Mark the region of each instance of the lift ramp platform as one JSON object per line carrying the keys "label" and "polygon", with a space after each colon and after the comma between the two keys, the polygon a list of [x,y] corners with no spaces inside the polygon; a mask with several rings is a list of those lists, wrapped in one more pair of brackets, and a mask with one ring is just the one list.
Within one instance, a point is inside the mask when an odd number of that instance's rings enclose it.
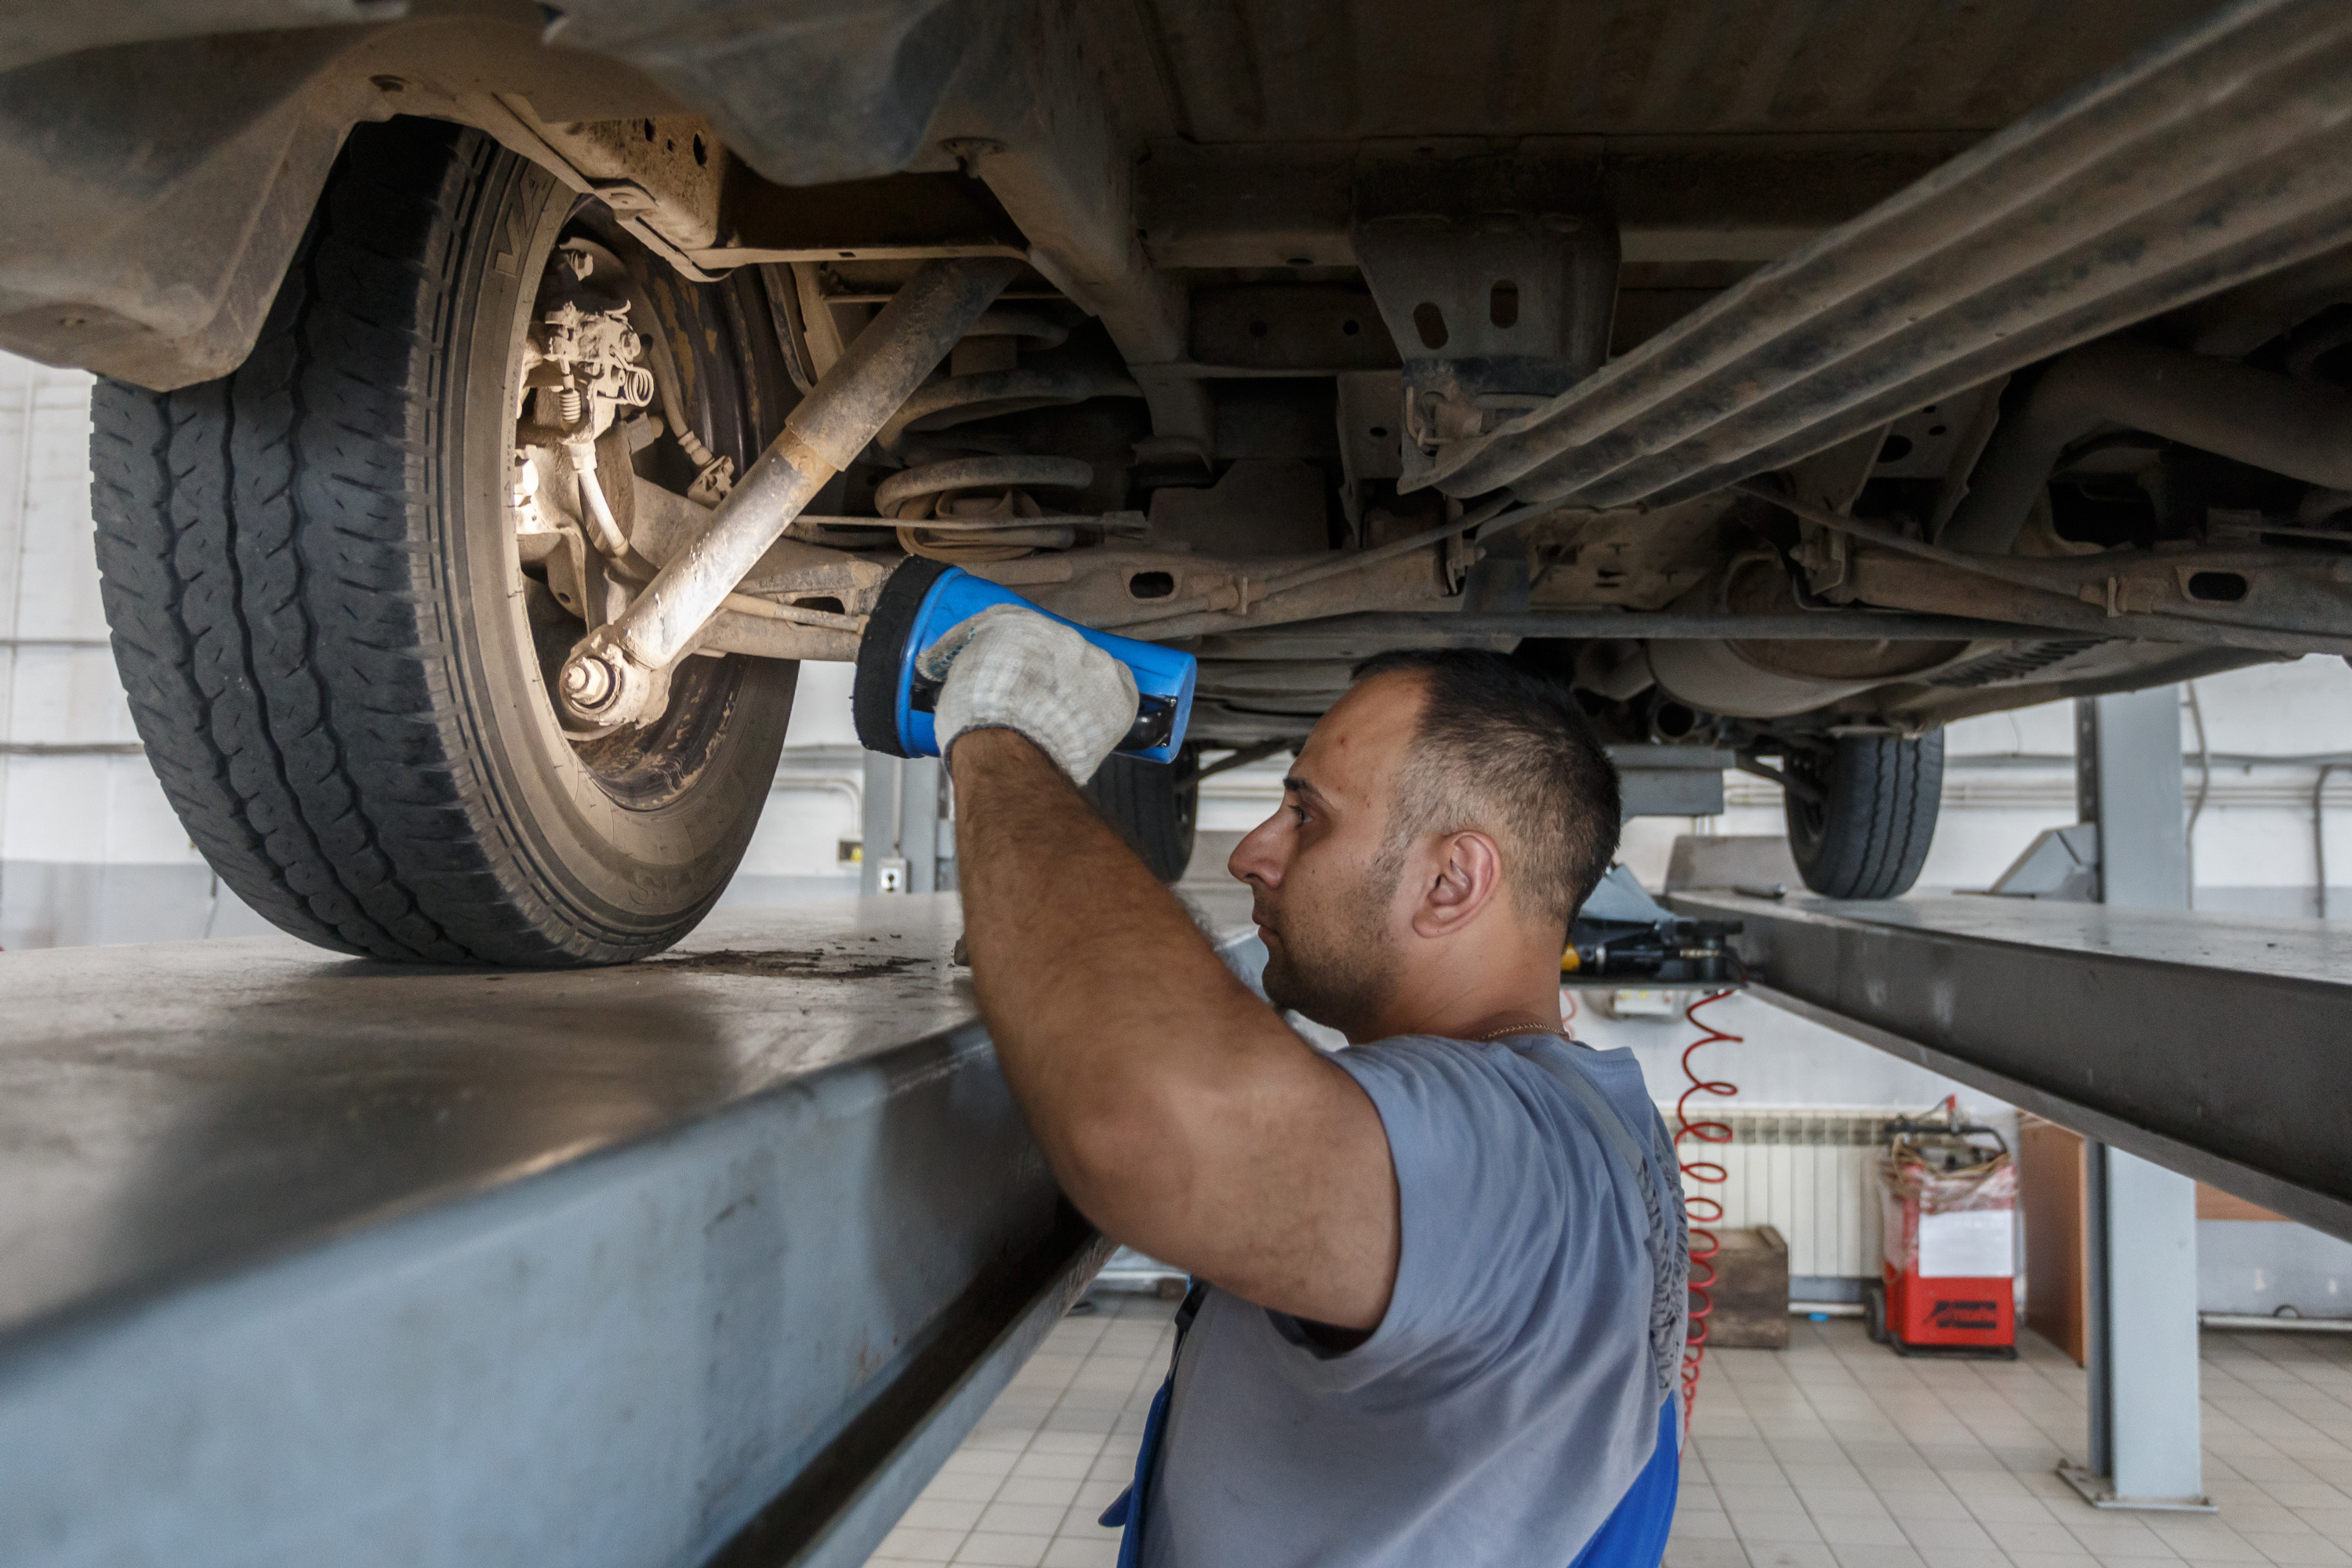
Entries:
{"label": "lift ramp platform", "polygon": [[1874,903],[1690,889],[1664,899],[1678,915],[1745,922],[1734,942],[1761,997],[2072,1129],[2342,1237],[2352,1239],[2352,922],[2153,910],[1990,896],[1915,897]]}
{"label": "lift ramp platform", "polygon": [[1004,1085],[952,949],[961,916],[952,896],[882,899],[712,919],[676,952],[625,968],[562,973],[420,970],[339,958],[284,939],[30,952],[0,957],[0,1563],[209,1565],[857,1564],[1090,1279],[1108,1249],[1062,1199]]}

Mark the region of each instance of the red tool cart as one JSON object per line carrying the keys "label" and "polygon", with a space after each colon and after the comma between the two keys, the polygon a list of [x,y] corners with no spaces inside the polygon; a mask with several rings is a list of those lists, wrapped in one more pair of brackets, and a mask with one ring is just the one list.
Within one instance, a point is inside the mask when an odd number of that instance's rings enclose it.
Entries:
{"label": "red tool cart", "polygon": [[1963,1121],[1953,1096],[1934,1113],[1889,1122],[1879,1170],[1884,1217],[1884,1281],[1869,1287],[1865,1316],[1871,1338],[1906,1354],[2015,1358],[2013,1288],[2017,1177],[2007,1144],[1996,1129]]}

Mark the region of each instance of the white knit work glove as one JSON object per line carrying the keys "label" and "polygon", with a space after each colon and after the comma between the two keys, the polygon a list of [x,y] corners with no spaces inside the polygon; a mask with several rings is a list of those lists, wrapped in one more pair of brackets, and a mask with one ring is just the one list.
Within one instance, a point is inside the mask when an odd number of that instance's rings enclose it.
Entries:
{"label": "white knit work glove", "polygon": [[943,758],[958,737],[976,728],[1010,728],[1037,744],[1075,783],[1084,785],[1135,723],[1140,699],[1130,669],[1071,627],[1033,611],[1000,604],[957,624],[918,655],[919,674],[943,683],[934,711],[934,730]]}

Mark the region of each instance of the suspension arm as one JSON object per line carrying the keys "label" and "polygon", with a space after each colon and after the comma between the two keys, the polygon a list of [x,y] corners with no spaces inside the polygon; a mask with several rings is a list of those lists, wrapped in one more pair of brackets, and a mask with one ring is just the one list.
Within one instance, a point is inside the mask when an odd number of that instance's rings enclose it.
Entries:
{"label": "suspension arm", "polygon": [[632,722],[654,716],[664,704],[667,673],[758,562],[834,475],[852,462],[978,320],[1023,265],[1013,258],[984,258],[927,262],[787,418],[784,428],[741,480],[615,620],[591,632],[569,657],[559,681],[562,702],[578,718],[601,726]]}

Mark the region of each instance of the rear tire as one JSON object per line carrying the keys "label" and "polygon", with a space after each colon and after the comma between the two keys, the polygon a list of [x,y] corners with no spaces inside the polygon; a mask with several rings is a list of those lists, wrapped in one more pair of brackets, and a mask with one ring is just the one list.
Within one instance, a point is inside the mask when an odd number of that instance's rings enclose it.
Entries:
{"label": "rear tire", "polygon": [[1866,1336],[1874,1343],[1889,1344],[1891,1336],[1887,1326],[1885,1289],[1882,1281],[1873,1280],[1864,1283],[1864,1321]]}
{"label": "rear tire", "polygon": [[1895,898],[1912,888],[1923,869],[1939,811],[1944,751],[1943,734],[1939,731],[1915,740],[1875,736],[1841,737],[1828,752],[1791,748],[1782,762],[1788,776],[1819,798],[1806,799],[1805,789],[1789,788],[1784,802],[1792,858],[1809,889],[1840,900]]}
{"label": "rear tire", "polygon": [[[150,759],[192,838],[236,894],[281,928],[327,948],[383,959],[559,967],[624,962],[668,946],[699,921],[732,876],[772,786],[797,667],[737,658],[685,661],[668,713],[644,731],[575,745],[548,700],[540,640],[566,646],[581,628],[520,564],[509,504],[525,335],[546,258],[574,212],[570,192],[478,132],[435,121],[399,120],[353,130],[251,355],[231,376],[166,394],[102,383],[95,398],[91,466],[102,591],[120,669]],[[746,376],[699,394],[714,443],[748,461],[746,406],[782,422]]]}
{"label": "rear tire", "polygon": [[1197,763],[1197,751],[1186,746],[1173,764],[1160,764],[1113,753],[1084,789],[1087,796],[1160,881],[1170,883],[1181,879],[1192,858],[1195,838],[1198,787],[1178,788],[1180,778]]}

